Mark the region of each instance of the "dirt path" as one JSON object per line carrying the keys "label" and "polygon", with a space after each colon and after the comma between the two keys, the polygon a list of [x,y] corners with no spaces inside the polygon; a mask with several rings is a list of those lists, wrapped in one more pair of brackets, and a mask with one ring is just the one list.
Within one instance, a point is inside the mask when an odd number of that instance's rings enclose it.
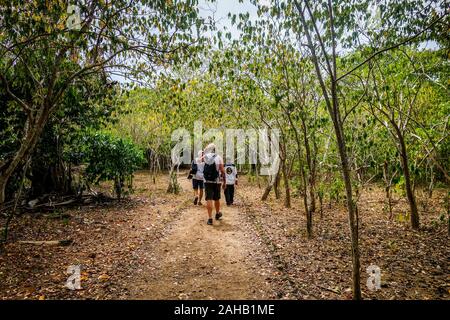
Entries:
{"label": "dirt path", "polygon": [[[183,211],[177,220],[173,222],[165,237],[153,246],[148,255],[148,264],[143,268],[138,281],[130,290],[130,298],[137,299],[269,299],[274,297],[274,293],[268,280],[272,267],[269,263],[262,261],[260,244],[251,233],[246,225],[239,206],[221,208],[224,216],[219,222],[215,220],[213,226],[206,225],[206,206],[191,206]],[[182,181],[185,198],[190,196],[190,181]]]}
{"label": "dirt path", "polygon": [[[192,202],[191,181],[186,179],[185,173],[180,173],[179,180],[183,190],[180,195],[166,194],[167,176],[159,176],[156,183],[149,183],[151,179],[147,172],[140,172],[135,176],[136,192],[129,200],[118,203],[114,202],[70,209],[65,212],[70,218],[65,219],[24,215],[14,221],[9,242],[5,249],[6,254],[0,255],[0,299],[223,299],[266,299],[277,298],[283,290],[278,287],[278,274],[266,247],[245,215],[238,192],[235,206],[223,208],[223,220],[214,222],[213,227],[206,224],[206,206],[194,206]],[[65,287],[68,275],[67,268],[75,265],[81,268],[81,290],[70,290]],[[21,240],[54,240],[73,239],[71,246],[40,246],[19,244]]]}
{"label": "dirt path", "polygon": [[[160,175],[154,184],[149,173],[143,171],[135,174],[135,194],[125,201],[101,203],[71,208],[64,211],[66,217],[59,216],[61,212],[22,215],[13,220],[8,243],[0,257],[0,299],[249,299],[351,299],[351,259],[348,248],[347,217],[345,209],[342,205],[325,206],[323,217],[315,216],[313,239],[306,239],[302,199],[294,196],[291,210],[284,208],[282,202],[272,198],[263,203],[258,199],[262,191],[256,185],[242,179],[237,191],[236,206],[223,208],[224,219],[211,226],[206,225],[206,207],[193,206],[190,182],[182,172],[179,177],[183,190],[180,195],[166,194],[167,176]],[[372,188],[363,193],[361,203],[361,260],[362,270],[373,263],[382,269],[382,290],[373,291],[365,290],[366,272],[362,273],[363,298],[368,299],[449,299],[449,258],[447,224],[439,221],[446,189],[436,194],[428,213],[422,215],[423,227],[420,232],[410,230],[404,222],[388,219],[383,211],[384,193],[383,189]],[[66,286],[68,266],[81,266],[81,290],[69,290]],[[21,241],[43,241],[69,239],[74,241],[68,246],[22,244]],[[396,212],[404,212],[408,205],[403,201],[397,205]],[[108,186],[99,191],[107,192]]]}

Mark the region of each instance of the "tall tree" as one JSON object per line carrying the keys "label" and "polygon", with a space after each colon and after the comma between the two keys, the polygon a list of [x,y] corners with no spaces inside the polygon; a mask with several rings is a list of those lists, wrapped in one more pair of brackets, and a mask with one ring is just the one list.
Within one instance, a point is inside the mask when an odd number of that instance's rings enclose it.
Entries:
{"label": "tall tree", "polygon": [[[305,38],[316,72],[329,115],[332,120],[341,164],[341,170],[346,192],[346,198],[351,240],[353,268],[353,299],[361,299],[359,249],[358,238],[358,210],[353,197],[351,171],[346,143],[344,122],[345,118],[340,107],[339,82],[370,61],[376,56],[414,40],[423,35],[444,18],[446,11],[433,18],[433,13],[440,9],[434,2],[421,2],[415,1],[407,6],[397,1],[376,3],[369,1],[321,1],[317,3],[312,3],[307,0],[293,0],[301,27],[296,30],[301,42]],[[386,31],[387,37],[380,37],[376,43],[379,47],[354,67],[338,74],[338,45],[344,47],[361,43],[361,38],[359,31],[363,33],[371,29],[367,25],[372,18],[376,19],[380,30],[390,27]],[[371,9],[379,7],[380,18],[371,17]],[[397,19],[402,13],[406,16],[405,20]],[[288,5],[287,12],[293,12]],[[388,21],[385,25],[378,23]]]}
{"label": "tall tree", "polygon": [[[24,123],[19,146],[0,161],[0,203],[5,202],[5,188],[9,179],[17,167],[33,152],[49,118],[59,107],[65,92],[76,82],[81,82],[92,73],[102,72],[107,77],[117,75],[127,77],[150,76],[159,68],[178,60],[187,53],[193,54],[201,45],[201,33],[208,28],[204,20],[198,16],[197,0],[151,1],[147,0],[133,1],[129,0],[107,1],[90,0],[76,2],[74,6],[67,7],[66,2],[44,1],[34,1],[24,2],[14,0],[0,3],[0,27],[2,31],[0,35],[0,90],[10,98],[23,111]],[[32,84],[24,95],[19,93],[21,78]]]}

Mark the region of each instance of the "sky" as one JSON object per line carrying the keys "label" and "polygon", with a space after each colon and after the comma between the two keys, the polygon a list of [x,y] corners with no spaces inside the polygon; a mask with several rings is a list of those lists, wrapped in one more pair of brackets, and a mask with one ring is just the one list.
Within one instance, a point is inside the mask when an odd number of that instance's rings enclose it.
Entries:
{"label": "sky", "polygon": [[[239,32],[236,27],[232,26],[229,18],[227,13],[236,14],[249,12],[251,20],[256,19],[257,15],[257,10],[255,5],[251,4],[249,0],[244,0],[243,3],[239,3],[239,0],[218,0],[214,3],[211,4],[204,0],[200,0],[199,9],[200,7],[200,15],[205,18],[213,14],[217,24],[217,28],[219,29],[227,28],[227,32],[231,32],[233,38],[238,38]],[[260,3],[265,4],[270,3],[270,0],[260,0]]]}
{"label": "sky", "polygon": [[[250,0],[243,0],[241,4],[239,0],[216,0],[213,4],[207,0],[199,0],[199,13],[201,17],[206,18],[213,16],[218,30],[224,30],[231,33],[233,39],[238,39],[240,33],[236,26],[231,25],[231,21],[228,17],[229,13],[238,15],[240,13],[244,13],[248,12],[250,15],[250,20],[257,20],[257,7],[251,3]],[[426,42],[421,45],[421,49],[432,49],[436,47],[435,42]],[[270,0],[259,0],[259,3],[265,5],[270,5]],[[213,37],[213,33],[210,33],[209,37]],[[114,79],[116,80],[123,81],[123,79]]]}
{"label": "sky", "polygon": [[[206,0],[199,0],[199,13],[201,17],[206,18],[213,16],[218,30],[223,30],[225,27],[227,32],[231,32],[232,38],[237,39],[240,33],[235,26],[232,26],[231,21],[228,17],[229,13],[238,15],[240,13],[244,13],[249,12],[251,21],[252,20],[257,18],[257,7],[250,2],[250,0],[245,0],[241,3],[237,0],[217,0],[213,3],[209,2]],[[113,75],[111,79],[121,82],[130,82],[121,76]],[[258,0],[263,4],[269,4],[271,0]],[[214,35],[210,33],[210,38]]]}

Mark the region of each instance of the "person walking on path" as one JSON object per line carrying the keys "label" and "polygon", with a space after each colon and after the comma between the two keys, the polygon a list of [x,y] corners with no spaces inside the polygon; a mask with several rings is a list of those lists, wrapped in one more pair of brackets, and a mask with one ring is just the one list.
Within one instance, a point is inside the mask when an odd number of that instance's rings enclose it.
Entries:
{"label": "person walking on path", "polygon": [[236,167],[229,157],[224,167],[225,172],[225,176],[226,186],[224,192],[226,202],[227,206],[233,205],[234,201],[235,184],[237,187],[238,183],[238,176]]}
{"label": "person walking on path", "polygon": [[215,209],[215,219],[218,220],[223,216],[220,210],[221,184],[224,190],[225,188],[225,177],[224,164],[221,156],[216,153],[216,146],[212,143],[205,148],[204,154],[205,152],[204,159],[205,163],[203,172],[205,184],[205,190],[207,205],[207,209],[208,217],[207,224],[212,226],[213,222],[212,216],[213,202]]}
{"label": "person walking on path", "polygon": [[193,161],[191,170],[192,176],[193,174],[192,181],[194,193],[194,205],[202,205],[201,201],[203,196],[204,184],[204,179],[203,172],[205,163],[204,162],[204,154],[202,150],[201,149],[198,153],[198,157]]}

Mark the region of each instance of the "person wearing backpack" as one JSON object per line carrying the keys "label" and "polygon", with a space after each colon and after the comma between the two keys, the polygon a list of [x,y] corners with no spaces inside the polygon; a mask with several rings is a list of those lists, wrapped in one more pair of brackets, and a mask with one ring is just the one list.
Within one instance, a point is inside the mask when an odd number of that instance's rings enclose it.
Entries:
{"label": "person wearing backpack", "polygon": [[238,179],[237,178],[238,176],[236,167],[232,161],[230,160],[232,159],[227,158],[227,162],[224,167],[225,173],[225,175],[226,187],[224,191],[226,203],[228,207],[234,203],[234,197],[235,187],[238,183]]}
{"label": "person wearing backpack", "polygon": [[224,190],[225,188],[225,177],[224,164],[221,156],[216,153],[216,146],[211,143],[205,149],[204,161],[205,161],[204,169],[203,173],[205,184],[205,190],[207,205],[207,209],[208,217],[207,224],[212,226],[213,222],[212,216],[213,202],[215,209],[215,219],[218,220],[223,216],[220,210],[221,184]]}
{"label": "person wearing backpack", "polygon": [[198,158],[194,159],[191,166],[191,170],[190,174],[192,175],[192,179],[194,194],[194,205],[202,205],[201,201],[203,196],[204,185],[204,181],[203,172],[205,163],[204,162],[204,158],[203,160],[204,155],[203,151],[200,150],[198,153]]}

